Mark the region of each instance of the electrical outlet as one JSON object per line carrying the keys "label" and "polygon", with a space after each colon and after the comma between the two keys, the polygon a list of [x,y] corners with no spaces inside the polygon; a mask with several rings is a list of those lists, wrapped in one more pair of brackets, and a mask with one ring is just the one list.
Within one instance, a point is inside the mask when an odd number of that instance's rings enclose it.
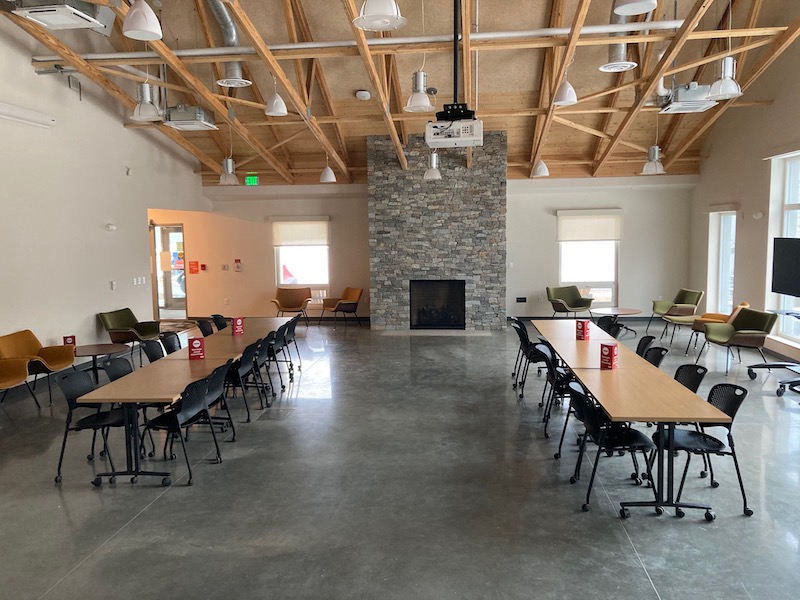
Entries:
{"label": "electrical outlet", "polygon": [[116,290],[117,284],[117,282],[113,280],[111,280],[110,283],[110,288],[112,291]]}
{"label": "electrical outlet", "polygon": [[516,297],[516,303],[525,303],[527,302],[527,298],[525,297]]}

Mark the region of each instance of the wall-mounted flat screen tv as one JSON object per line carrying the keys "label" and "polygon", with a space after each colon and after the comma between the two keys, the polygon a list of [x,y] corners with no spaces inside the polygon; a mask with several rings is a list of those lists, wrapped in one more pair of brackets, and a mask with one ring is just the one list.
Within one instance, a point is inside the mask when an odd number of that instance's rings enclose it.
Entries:
{"label": "wall-mounted flat screen tv", "polygon": [[800,297],[800,238],[774,238],[772,285],[772,292]]}

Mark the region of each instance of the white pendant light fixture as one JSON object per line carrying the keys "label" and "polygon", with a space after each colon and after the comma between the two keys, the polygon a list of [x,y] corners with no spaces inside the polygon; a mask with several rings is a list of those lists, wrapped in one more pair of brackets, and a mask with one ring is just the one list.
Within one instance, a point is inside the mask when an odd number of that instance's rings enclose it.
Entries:
{"label": "white pendant light fixture", "polygon": [[[727,100],[742,96],[742,90],[735,78],[736,74],[736,60],[730,55],[731,51],[731,39],[729,35],[728,40],[728,56],[722,59],[721,68],[721,75],[719,79],[713,83],[707,97],[710,100],[716,101]],[[732,12],[731,0],[729,0],[728,14],[729,18],[729,32],[732,27]]]}
{"label": "white pendant light fixture", "polygon": [[425,181],[441,180],[442,176],[439,167],[439,154],[434,150],[429,154],[428,161],[428,167],[424,174],[423,179]]}
{"label": "white pendant light fixture", "polygon": [[269,99],[265,108],[265,113],[267,116],[280,117],[287,116],[288,112],[287,107],[284,101],[277,91],[277,79],[275,75],[273,75],[274,89],[274,94]]}
{"label": "white pendant light fixture", "polygon": [[660,175],[665,173],[663,165],[660,159],[661,158],[660,153],[661,151],[659,145],[653,145],[648,148],[648,159],[643,168],[641,175]]}
{"label": "white pendant light fixture", "polygon": [[139,122],[154,122],[162,120],[162,115],[158,108],[152,101],[152,86],[146,81],[137,85],[138,93],[138,101],[130,118],[134,121]]}
{"label": "white pendant light fixture", "polygon": [[224,186],[236,186],[241,185],[235,173],[235,163],[231,156],[222,160],[223,173],[220,176],[219,185]]}
{"label": "white pendant light fixture", "polygon": [[123,33],[127,38],[143,41],[148,41],[161,40],[163,36],[161,26],[155,13],[151,7],[143,0],[135,0],[124,19],[123,28]]}
{"label": "white pendant light fixture", "polygon": [[401,14],[398,6],[395,0],[365,0],[362,6],[358,17],[353,20],[353,24],[359,29],[366,31],[386,31],[398,29],[404,25],[408,21]]}
{"label": "white pendant light fixture", "polygon": [[434,106],[431,102],[430,97],[427,92],[427,76],[425,72],[421,70],[414,73],[412,77],[412,93],[409,97],[403,111],[410,112],[431,112],[435,110]]}
{"label": "white pendant light fixture", "polygon": [[577,103],[577,95],[572,85],[565,78],[557,90],[553,103],[557,106],[569,106]]}
{"label": "white pendant light fixture", "polygon": [[657,7],[657,0],[617,0],[616,4],[614,7],[614,13],[621,16],[632,16],[645,14],[655,10]]}
{"label": "white pendant light fixture", "polygon": [[336,183],[336,177],[334,172],[328,163],[328,156],[326,153],[326,167],[322,172],[320,176],[320,183]]}
{"label": "white pendant light fixture", "polygon": [[545,162],[541,159],[534,165],[533,173],[532,177],[536,178],[539,177],[548,177],[550,174],[549,170]]}

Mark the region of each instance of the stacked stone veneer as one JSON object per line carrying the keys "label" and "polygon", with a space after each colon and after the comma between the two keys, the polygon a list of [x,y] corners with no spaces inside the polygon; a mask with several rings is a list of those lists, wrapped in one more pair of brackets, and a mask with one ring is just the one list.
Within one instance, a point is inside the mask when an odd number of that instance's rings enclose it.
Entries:
{"label": "stacked stone veneer", "polygon": [[388,137],[369,137],[368,142],[369,237],[370,249],[370,312],[371,328],[381,330],[404,330],[410,327],[409,302],[409,281],[413,279],[464,279],[466,292],[466,330],[504,329],[506,324],[506,175],[507,147],[505,131],[484,134],[484,145],[473,149],[472,168],[466,169],[466,150],[462,148],[440,149],[441,181],[423,181],[429,150],[420,136],[412,136],[406,148],[409,170],[400,168],[394,147]]}

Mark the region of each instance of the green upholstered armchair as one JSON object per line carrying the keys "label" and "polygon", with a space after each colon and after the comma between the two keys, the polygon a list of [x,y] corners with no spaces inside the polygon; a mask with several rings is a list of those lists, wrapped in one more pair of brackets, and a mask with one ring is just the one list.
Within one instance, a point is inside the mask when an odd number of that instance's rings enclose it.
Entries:
{"label": "green upholstered armchair", "polygon": [[577,286],[552,287],[546,287],[547,297],[553,308],[553,317],[558,313],[575,313],[587,311],[591,314],[590,309],[593,299],[589,297],[582,297]]}
{"label": "green upholstered armchair", "polygon": [[[34,386],[39,374],[49,374],[66,368],[72,365],[74,361],[74,345],[61,345],[44,347],[32,331],[28,330],[23,330],[0,337],[0,359],[22,359],[26,361],[26,375],[35,375]],[[50,400],[52,405],[52,397],[49,377],[47,377]]]}
{"label": "green upholstered armchair", "polygon": [[648,331],[653,318],[657,315],[661,317],[666,315],[675,316],[687,316],[695,314],[696,310],[704,295],[704,291],[693,290],[682,288],[676,295],[673,300],[653,300],[653,306],[652,313],[647,325],[646,332]]}
{"label": "green upholstered armchair", "polygon": [[716,344],[727,348],[726,367],[726,376],[729,368],[730,349],[736,347],[738,353],[740,348],[754,348],[758,350],[763,361],[766,362],[762,349],[766,339],[774,326],[778,316],[777,314],[760,311],[747,308],[742,308],[731,322],[725,323],[705,323],[705,341],[698,356],[698,360],[706,344]]}
{"label": "green upholstered armchair", "polygon": [[[159,339],[159,321],[138,321],[131,309],[124,308],[115,311],[100,313],[98,315],[112,342],[117,343],[128,343],[139,344],[143,341]],[[141,345],[139,349],[140,365],[141,367]],[[132,356],[134,346],[130,349]]]}

